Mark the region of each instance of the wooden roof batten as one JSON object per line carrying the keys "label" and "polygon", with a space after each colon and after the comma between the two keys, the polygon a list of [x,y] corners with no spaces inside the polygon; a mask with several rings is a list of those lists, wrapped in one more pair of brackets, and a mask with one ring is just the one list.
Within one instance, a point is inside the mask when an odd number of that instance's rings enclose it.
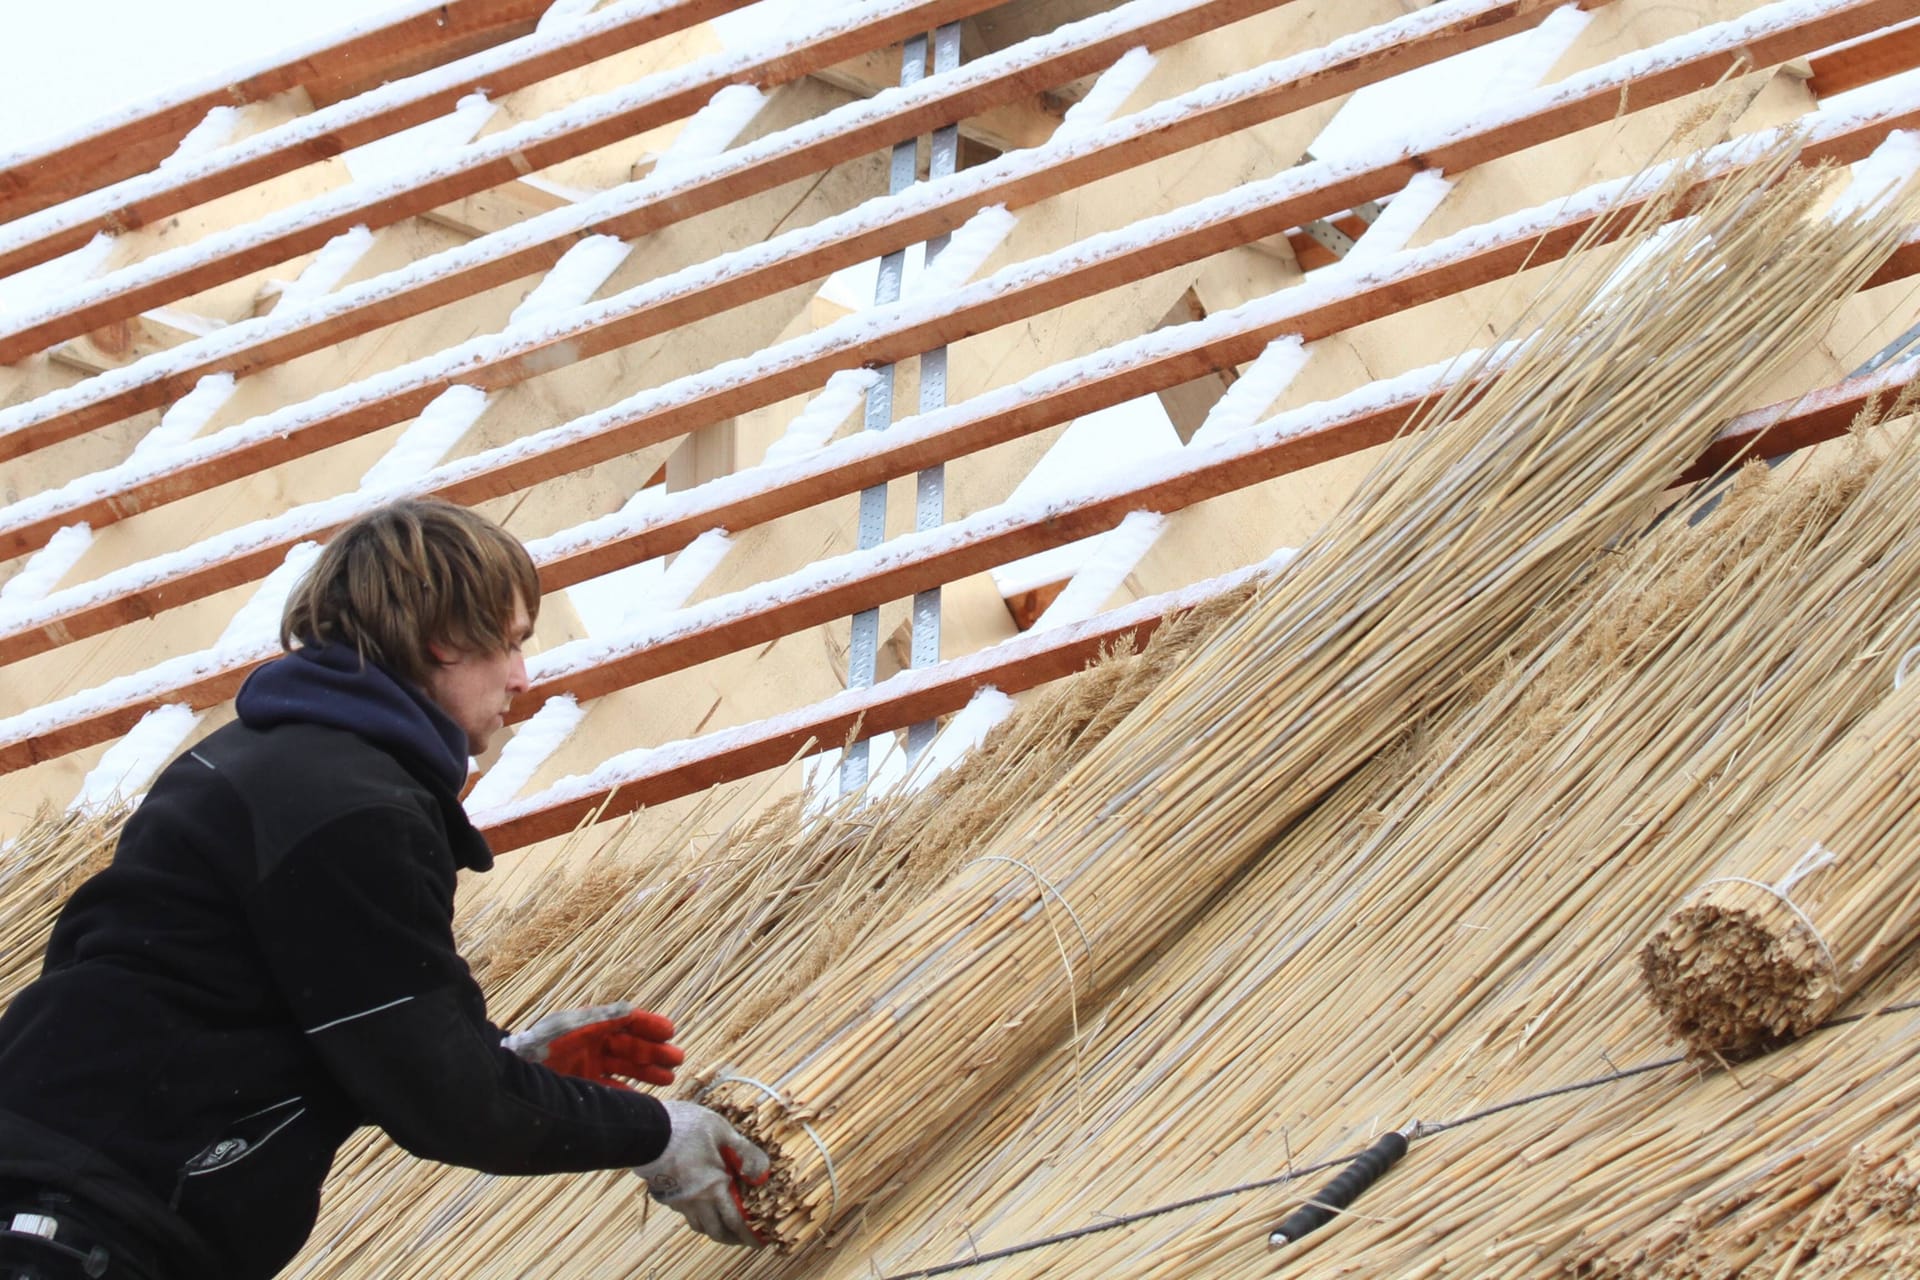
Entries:
{"label": "wooden roof batten", "polygon": [[[774,483],[753,484],[750,475],[691,492],[677,509],[635,532],[578,546],[562,534],[543,543],[568,550],[541,558],[543,590],[561,589],[628,564],[677,551],[710,527],[738,530],[1132,399],[1253,358],[1272,339],[1288,332],[1313,341],[1403,308],[1455,293],[1571,251],[1592,228],[1598,193],[1624,188],[1619,182],[1512,217],[1505,235],[1474,227],[1462,235],[1469,248],[1454,255],[1442,241],[1397,270],[1381,268],[1342,291],[1307,292],[1307,302],[1292,308],[1247,307],[1103,352],[1038,381],[1043,389],[986,395],[929,416],[938,429],[924,431],[904,422],[886,435],[845,442]],[[320,504],[304,519],[297,510],[277,519],[278,531],[240,536],[241,546],[229,554],[198,558],[184,571],[156,574],[137,565],[117,576],[134,582],[0,635],[0,662],[14,661],[265,575],[298,541],[321,537],[352,515],[333,504]],[[1857,162],[1895,128],[1920,126],[1920,106],[1859,115],[1807,132],[1803,162]],[[474,500],[459,475],[487,471],[485,454],[430,475],[423,489],[460,501]],[[1711,152],[1700,174],[1702,187],[1743,168],[1744,139]],[[1303,453],[1300,467],[1333,455]]]}
{"label": "wooden roof batten", "polygon": [[0,165],[0,223],[17,219],[150,169],[169,154],[212,108],[257,102],[298,86],[317,94],[331,81],[380,75],[387,68],[454,50],[464,54],[476,43],[483,45],[513,37],[537,19],[552,0],[415,0],[406,16],[319,48],[297,49],[284,59],[240,78],[189,90],[125,120],[107,124],[75,139],[57,141],[41,151],[6,157]]}
{"label": "wooden roof batten", "polygon": [[232,147],[225,148],[183,172],[157,169],[46,210],[45,214],[0,227],[0,275],[12,274],[79,248],[97,233],[131,230],[439,116],[476,90],[498,96],[742,7],[751,0],[632,0],[619,8],[588,15],[556,31],[525,36],[382,88],[371,100],[354,98],[296,119]]}
{"label": "wooden roof batten", "polygon": [[433,166],[362,192],[353,188],[309,200],[300,208],[229,234],[223,252],[209,256],[192,252],[193,245],[136,265],[80,291],[83,301],[0,330],[0,363],[11,363],[54,344],[323,247],[331,238],[356,226],[383,227],[613,143],[644,130],[689,117],[724,87],[738,83],[781,84],[851,55],[969,15],[1002,0],[870,0],[878,12],[843,11],[809,38],[773,53],[714,56],[696,65],[692,73],[663,73],[653,78],[655,93],[642,97],[616,92],[590,98],[547,117],[470,143],[454,163]]}
{"label": "wooden roof batten", "polygon": [[[1397,189],[1424,166],[1455,172],[1560,135],[1710,86],[1726,72],[1761,59],[1778,62],[1880,22],[1905,0],[1835,0],[1812,16],[1793,4],[1761,11],[1772,19],[1724,22],[1665,62],[1626,57],[1519,99],[1517,106],[1472,129],[1417,138],[1390,160],[1361,168],[1316,163],[1140,224],[1131,235],[1095,239],[1051,256],[1052,267],[1030,265],[956,292],[944,308],[904,308],[890,325],[849,325],[849,339],[834,342],[832,329],[786,348],[800,352],[775,368],[771,357],[750,383],[709,386],[700,398],[655,411],[651,392],[635,398],[649,406],[643,415],[604,410],[592,435],[514,462],[512,474],[492,482],[469,477],[447,494],[465,502],[494,497],[810,389],[837,370],[897,360],[1251,241]],[[210,437],[165,471],[145,471],[118,489],[95,478],[74,483],[75,499],[17,503],[12,519],[0,518],[0,556],[33,550],[64,525],[85,521],[98,527],[409,417],[454,381],[494,386],[474,354],[504,340],[497,334],[381,376],[378,382],[406,386],[383,399],[342,392]],[[552,328],[537,349],[577,355],[591,350],[586,335]],[[409,372],[437,368],[447,372],[403,383]],[[530,353],[513,352],[509,360],[530,361]]]}
{"label": "wooden roof batten", "polygon": [[[1167,617],[1240,587],[1261,570],[1256,566],[1109,610],[1077,625],[1034,635],[867,689],[854,691],[788,715],[606,762],[588,780],[555,786],[478,818],[494,849],[505,852],[571,831],[583,822],[607,820],[775,768],[820,745],[890,732],[959,709],[984,686],[1015,694],[1070,674],[1125,637],[1142,644]],[[1731,421],[1703,456],[1676,484],[1706,479],[1761,446],[1771,455],[1841,437],[1868,404],[1899,394],[1920,371],[1920,361],[1910,360],[1786,401],[1751,411]],[[1426,414],[1451,385],[1444,383],[1327,424],[1313,447],[1331,456],[1390,439]]]}
{"label": "wooden roof batten", "polygon": [[[184,363],[179,350],[136,364],[105,383],[62,395],[51,409],[28,405],[0,416],[0,460],[16,457],[142,410],[164,404],[210,373],[250,374],[551,266],[582,236],[605,233],[627,240],[724,207],[729,203],[1014,99],[1032,84],[1070,78],[1104,66],[1135,45],[1158,48],[1291,0],[1191,0],[1170,12],[1163,4],[1123,6],[1114,16],[1136,15],[1137,20],[1081,24],[1082,36],[1071,30],[922,81],[878,108],[841,109],[814,126],[770,137],[723,158],[705,173],[659,190],[636,186],[627,198],[597,197],[588,208],[562,210],[321,301],[299,317],[274,316],[190,344],[207,355]],[[1055,166],[1040,166],[1038,174],[1017,169],[1006,190],[959,189],[949,208],[929,214],[885,242],[889,247],[955,227],[970,211],[967,200],[1023,204],[1059,190],[1044,180]],[[1128,163],[1177,137],[1187,145],[1208,136],[1198,119],[1177,130],[1144,134],[1127,152]],[[1509,0],[1498,7],[1544,16],[1549,0]],[[836,257],[797,267],[824,275],[844,264]],[[1062,172],[1061,186],[1075,179]]]}
{"label": "wooden roof batten", "polygon": [[[623,643],[621,653],[537,679],[509,711],[509,723],[523,721],[552,696],[599,697],[871,607],[1111,529],[1135,510],[1171,511],[1391,439],[1445,392],[1444,381],[1381,402],[1370,387],[1345,399],[1360,406],[1307,430],[1271,426],[1195,454],[1184,453],[1163,475],[1030,511],[989,510],[929,535],[905,538],[838,558],[834,573],[811,569],[709,602],[684,619]],[[65,702],[78,713],[63,715],[61,703],[12,720],[29,722],[28,731],[0,741],[0,773],[10,772],[125,734],[147,712],[176,702],[201,710],[230,698],[253,667],[273,653],[271,644],[259,653],[214,651],[171,661],[187,673],[184,679],[116,702],[111,685]],[[1769,450],[1801,447],[1843,434],[1863,404],[1902,390],[1920,369],[1920,360],[1906,360],[1811,395],[1748,412],[1729,426],[1688,477],[1705,476],[1765,434]],[[1920,230],[1916,230],[1866,283],[1867,288],[1920,273]]]}

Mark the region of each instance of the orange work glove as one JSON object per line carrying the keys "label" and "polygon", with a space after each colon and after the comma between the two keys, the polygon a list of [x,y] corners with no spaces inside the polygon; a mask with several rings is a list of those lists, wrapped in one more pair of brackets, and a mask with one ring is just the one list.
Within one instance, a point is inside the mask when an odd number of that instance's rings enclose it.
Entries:
{"label": "orange work glove", "polygon": [[507,1037],[503,1044],[525,1060],[540,1063],[557,1072],[607,1085],[624,1086],[620,1076],[661,1087],[674,1082],[673,1068],[685,1061],[682,1051],[670,1042],[675,1027],[669,1019],[622,1002],[548,1014],[527,1030]]}

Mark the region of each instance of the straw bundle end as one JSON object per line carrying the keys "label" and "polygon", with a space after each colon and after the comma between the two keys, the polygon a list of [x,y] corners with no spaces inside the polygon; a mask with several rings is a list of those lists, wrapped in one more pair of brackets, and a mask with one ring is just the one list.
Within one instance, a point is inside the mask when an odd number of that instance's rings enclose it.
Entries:
{"label": "straw bundle end", "polygon": [[1818,1027],[1837,1003],[1841,989],[1826,947],[1801,914],[1771,889],[1738,880],[1709,885],[1694,901],[1674,912],[1642,950],[1640,960],[1646,991],[1671,1032],[1696,1056],[1750,1057]]}

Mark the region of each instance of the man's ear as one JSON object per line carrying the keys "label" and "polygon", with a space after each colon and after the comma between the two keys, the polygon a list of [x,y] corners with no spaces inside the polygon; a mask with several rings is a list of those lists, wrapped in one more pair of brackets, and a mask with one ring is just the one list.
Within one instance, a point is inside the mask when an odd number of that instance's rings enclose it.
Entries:
{"label": "man's ear", "polygon": [[443,666],[455,662],[460,655],[458,650],[454,646],[441,642],[435,642],[429,641],[426,646],[426,650],[435,663]]}

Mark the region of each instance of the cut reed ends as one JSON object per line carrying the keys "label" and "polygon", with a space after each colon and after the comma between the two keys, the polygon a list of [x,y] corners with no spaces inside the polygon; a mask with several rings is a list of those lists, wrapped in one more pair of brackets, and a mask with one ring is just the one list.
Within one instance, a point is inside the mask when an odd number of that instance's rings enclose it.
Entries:
{"label": "cut reed ends", "polygon": [[[1914,816],[1913,770],[1920,765],[1920,730],[1915,727],[1920,684],[1910,681],[1893,689],[1855,729],[1821,757],[1726,860],[1727,871],[1709,881],[1661,925],[1639,956],[1646,992],[1673,1035],[1699,1056],[1748,1057],[1811,1031],[1920,935],[1920,823]],[[1885,671],[1862,675],[1885,680]]]}

